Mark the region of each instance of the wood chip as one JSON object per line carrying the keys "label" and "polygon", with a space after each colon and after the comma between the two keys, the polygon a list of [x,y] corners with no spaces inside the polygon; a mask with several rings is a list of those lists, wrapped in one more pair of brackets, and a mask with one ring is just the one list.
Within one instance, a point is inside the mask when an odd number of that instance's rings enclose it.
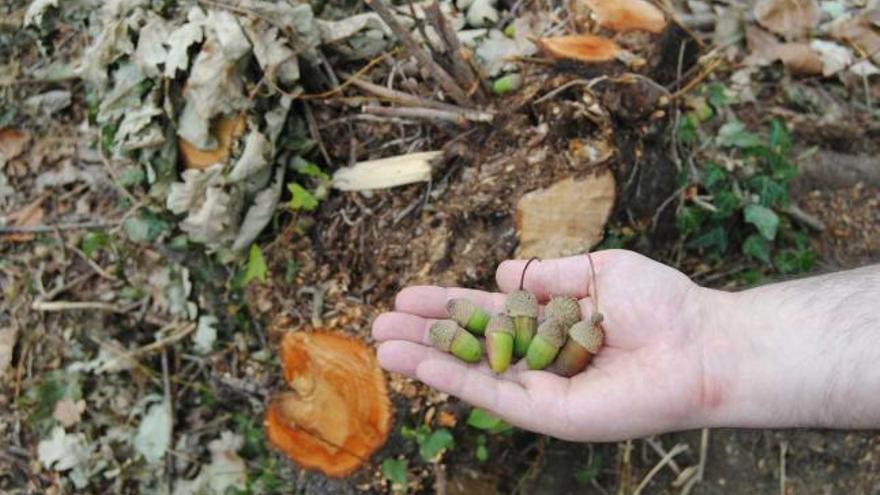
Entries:
{"label": "wood chip", "polygon": [[541,38],[537,40],[539,47],[549,56],[553,58],[575,60],[583,62],[606,62],[614,60],[621,51],[615,42],[607,38],[591,35],[573,35],[548,38]]}
{"label": "wood chip", "polygon": [[359,162],[353,166],[340,169],[333,175],[332,184],[334,188],[344,191],[358,191],[389,188],[419,182],[426,182],[430,180],[432,171],[430,161],[441,154],[440,150],[407,154],[388,158]]}
{"label": "wood chip", "polygon": [[587,251],[602,239],[605,225],[615,202],[615,182],[611,172],[603,172],[598,175],[579,180],[570,178],[560,181],[545,189],[528,193],[521,198],[517,205],[516,222],[519,246],[515,255],[519,258],[539,257],[543,259],[571,255]]}
{"label": "wood chip", "polygon": [[655,33],[661,33],[665,28],[667,23],[665,15],[662,11],[646,0],[585,0],[586,5],[593,11],[596,21],[601,27],[617,32],[644,31]]}

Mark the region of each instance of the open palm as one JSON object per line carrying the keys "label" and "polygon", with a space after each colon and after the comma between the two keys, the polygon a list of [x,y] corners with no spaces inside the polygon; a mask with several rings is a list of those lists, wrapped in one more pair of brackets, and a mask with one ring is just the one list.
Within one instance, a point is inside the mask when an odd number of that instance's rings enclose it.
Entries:
{"label": "open palm", "polygon": [[[638,254],[618,249],[592,253],[596,271],[596,289],[590,285],[590,266],[585,255],[531,263],[523,285],[544,303],[553,295],[566,295],[578,298],[585,316],[592,312],[592,297],[597,296],[606,336],[605,346],[585,371],[569,379],[544,371],[529,371],[522,361],[500,376],[492,373],[485,362],[473,366],[428,346],[427,330],[434,321],[445,318],[445,304],[452,297],[466,297],[493,313],[503,311],[505,295],[469,289],[420,286],[406,288],[397,295],[395,311],[380,315],[373,324],[373,337],[381,342],[378,353],[380,363],[388,370],[419,379],[429,385],[491,412],[520,427],[570,440],[609,441],[698,426],[705,406],[714,400],[713,388],[705,385],[703,369],[703,335],[698,331],[701,289],[681,273]],[[502,262],[497,271],[497,282],[503,293],[517,289],[525,260]]]}

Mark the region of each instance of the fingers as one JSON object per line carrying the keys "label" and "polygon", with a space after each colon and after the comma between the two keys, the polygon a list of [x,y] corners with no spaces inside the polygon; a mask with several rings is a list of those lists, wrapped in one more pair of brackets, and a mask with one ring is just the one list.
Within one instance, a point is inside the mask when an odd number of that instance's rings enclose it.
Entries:
{"label": "fingers", "polygon": [[511,367],[504,373],[499,375],[492,372],[485,362],[474,365],[468,365],[463,363],[447,353],[422,345],[411,342],[394,340],[383,343],[378,347],[377,357],[381,366],[388,371],[402,374],[417,379],[416,369],[421,363],[431,360],[447,361],[461,364],[473,372],[504,381],[518,382],[520,372],[526,370],[526,363],[522,361]]}
{"label": "fingers", "polygon": [[412,314],[400,312],[389,312],[381,314],[377,317],[373,324],[372,333],[373,338],[378,341],[399,340],[403,340],[416,343],[429,344],[428,332],[429,328],[437,320],[433,319],[426,319]]}
{"label": "fingers", "polygon": [[[588,296],[591,277],[590,265],[585,255],[531,262],[525,274],[524,283],[525,289],[535,294],[539,300],[547,300],[552,295],[566,295],[578,298]],[[499,288],[506,293],[518,289],[523,271],[528,260],[510,260],[502,263],[497,269],[496,277]],[[603,262],[607,263],[611,251],[602,251],[591,254],[598,276],[602,271]]]}
{"label": "fingers", "polygon": [[412,286],[404,289],[398,294],[395,303],[395,308],[400,311],[417,315],[427,318],[446,318],[446,303],[452,298],[464,298],[469,299],[479,306],[490,312],[497,312],[502,310],[504,306],[504,294],[487,292],[473,289],[453,288],[446,288],[434,286]]}

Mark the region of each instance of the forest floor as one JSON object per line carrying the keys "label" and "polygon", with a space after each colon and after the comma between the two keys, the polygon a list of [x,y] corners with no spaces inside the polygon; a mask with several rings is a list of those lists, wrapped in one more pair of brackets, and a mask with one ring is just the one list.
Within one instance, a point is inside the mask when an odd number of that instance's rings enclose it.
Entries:
{"label": "forest floor", "polygon": [[[538,104],[536,96],[584,75],[579,68],[536,65],[521,90],[505,96],[489,95],[487,107],[513,109],[493,124],[466,127],[435,121],[412,123],[393,118],[363,118],[352,101],[366,97],[347,87],[325,97],[300,100],[293,107],[311,115],[312,159],[328,174],[357,156],[383,156],[443,148],[446,162],[431,182],[362,194],[330,191],[313,211],[281,211],[258,239],[261,259],[219,259],[180,233],[178,217],[164,210],[164,199],[152,196],[137,163],[110,155],[103,128],[96,125],[89,85],[71,72],[91,40],[89,34],[60,23],[48,51],[37,34],[19,29],[29,2],[15,1],[0,11],[0,230],[0,333],[0,492],[11,493],[194,493],[215,487],[209,479],[233,473],[222,487],[238,493],[391,493],[395,474],[385,459],[401,460],[408,493],[484,494],[632,493],[668,452],[678,453],[645,484],[642,493],[696,493],[876,493],[880,482],[880,436],[875,432],[719,429],[671,434],[619,443],[575,444],[514,429],[475,414],[469,406],[400,376],[387,376],[395,415],[391,436],[369,465],[343,481],[300,469],[267,445],[261,422],[267,396],[282,385],[275,345],[283,331],[328,327],[369,342],[371,320],[392,306],[396,292],[406,285],[424,283],[494,289],[494,267],[514,255],[517,244],[516,198],[567,176],[610,169],[618,180],[619,198],[598,247],[630,248],[680,269],[701,284],[732,290],[791,277],[880,263],[880,84],[876,78],[854,84],[821,75],[794,77],[780,64],[743,69],[742,54],[728,54],[687,84],[673,71],[668,112],[614,119],[614,133],[604,137],[616,151],[610,161],[573,171],[551,157],[598,133],[599,126],[566,113],[582,95],[576,87]],[[742,206],[721,206],[719,198],[738,195],[744,189],[780,213],[779,239],[768,244],[740,214]],[[171,407],[171,445],[155,446],[149,439],[164,427],[156,418],[159,405]],[[379,83],[395,66],[388,56],[362,75]],[[536,167],[526,147],[545,142],[546,167]],[[648,212],[638,209],[638,196],[654,186],[659,196]],[[338,62],[339,77],[361,69],[363,62]],[[313,96],[326,89],[314,81],[304,89]],[[607,99],[623,90],[611,87],[601,94]],[[195,307],[214,321],[191,317]]]}

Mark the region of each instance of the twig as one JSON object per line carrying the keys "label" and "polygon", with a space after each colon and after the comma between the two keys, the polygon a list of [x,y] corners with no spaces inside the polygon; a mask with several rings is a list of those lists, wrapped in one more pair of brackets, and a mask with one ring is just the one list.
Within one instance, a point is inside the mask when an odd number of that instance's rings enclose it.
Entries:
{"label": "twig", "polygon": [[786,495],[786,491],[785,489],[787,481],[786,476],[786,456],[788,448],[788,445],[786,441],[782,441],[780,445],[780,483],[779,487],[780,491],[780,495]]}
{"label": "twig", "polygon": [[297,98],[306,100],[313,99],[326,99],[339,93],[348,86],[352,84],[354,80],[365,74],[376,65],[383,61],[392,55],[395,51],[387,52],[371,60],[348,79],[331,90],[320,93],[306,94],[302,94]]}
{"label": "twig", "polygon": [[672,448],[646,475],[634,491],[632,495],[639,495],[642,491],[656,474],[677,455],[688,450],[687,444],[679,443]]}
{"label": "twig", "polygon": [[298,291],[298,295],[309,294],[312,296],[312,308],[311,323],[314,328],[321,328],[323,325],[323,310],[324,296],[325,288],[314,286],[307,286],[302,288]]}
{"label": "twig", "polygon": [[22,226],[0,226],[0,234],[17,233],[45,233],[58,231],[75,230],[94,230],[112,227],[119,225],[120,221],[98,221],[94,222],[87,222],[52,225]]}
{"label": "twig", "polygon": [[717,58],[708,64],[706,68],[700,73],[672,95],[671,99],[675,100],[685,95],[701,83],[717,69],[724,61],[722,58]]}
{"label": "twig", "polygon": [[792,204],[784,211],[797,221],[810,228],[819,232],[825,231],[826,227],[822,220],[815,216],[804,211],[797,204]]}
{"label": "twig", "polygon": [[365,0],[366,4],[373,8],[376,12],[389,27],[411,55],[415,57],[421,66],[431,73],[432,75],[453,100],[462,105],[470,103],[466,93],[445,70],[436,63],[419,45],[412,36],[400,23],[383,0]]}
{"label": "twig", "polygon": [[538,104],[549,99],[566,90],[572,87],[579,86],[586,86],[590,89],[597,84],[607,79],[607,76],[603,75],[593,79],[575,79],[567,82],[543,95],[534,101],[533,104]]}
{"label": "twig", "polygon": [[468,110],[455,112],[430,108],[416,107],[385,107],[379,106],[367,105],[361,108],[364,113],[384,116],[446,121],[454,123],[461,126],[466,126],[468,121],[487,123],[492,122],[494,118],[494,114],[478,111],[472,111]]}
{"label": "twig", "polygon": [[328,153],[320,134],[317,122],[311,109],[311,107],[307,102],[303,102],[304,115],[305,115],[310,134],[312,138],[317,144],[320,151],[327,164],[333,163]]}
{"label": "twig", "polygon": [[700,454],[697,473],[686,483],[681,492],[681,495],[688,495],[695,485],[704,480],[705,465],[708,451],[709,433],[709,428],[703,428],[701,433],[700,450]]}
{"label": "twig", "polygon": [[480,80],[468,62],[469,56],[462,46],[460,41],[456,33],[450,26],[440,9],[439,5],[436,0],[425,9],[425,15],[427,20],[439,35],[445,44],[452,62],[452,68],[455,78],[463,83],[469,95],[480,88]]}
{"label": "twig", "polygon": [[[661,458],[666,456],[668,453],[663,447],[661,443],[652,437],[649,437],[644,440]],[[668,465],[670,468],[677,476],[681,474],[682,471],[680,467],[674,459],[670,458]]]}
{"label": "twig", "polygon": [[93,310],[102,311],[125,314],[129,312],[131,308],[122,307],[118,305],[110,303],[95,301],[49,301],[37,300],[32,303],[31,307],[34,311],[47,312],[56,312],[74,310]]}
{"label": "twig", "polygon": [[353,85],[376,96],[404,105],[418,107],[427,107],[450,111],[468,111],[467,109],[457,106],[421,97],[405,92],[392,89],[356,78],[352,77],[349,81]]}
{"label": "twig", "polygon": [[118,277],[105,271],[104,269],[91,259],[82,251],[78,248],[72,245],[68,247],[82,259],[97,273],[103,278],[109,280],[114,281],[118,280]]}

